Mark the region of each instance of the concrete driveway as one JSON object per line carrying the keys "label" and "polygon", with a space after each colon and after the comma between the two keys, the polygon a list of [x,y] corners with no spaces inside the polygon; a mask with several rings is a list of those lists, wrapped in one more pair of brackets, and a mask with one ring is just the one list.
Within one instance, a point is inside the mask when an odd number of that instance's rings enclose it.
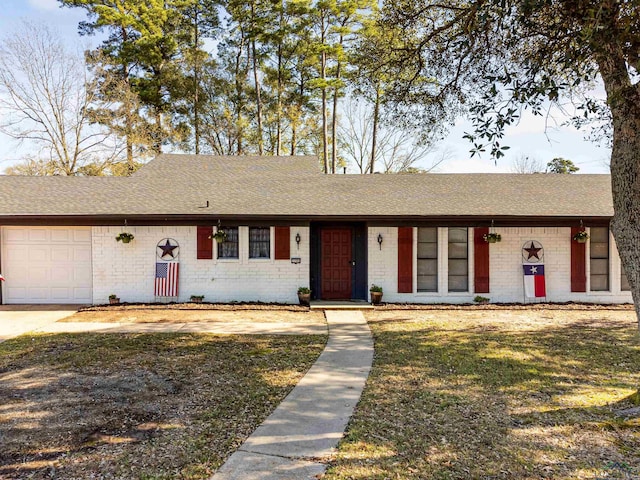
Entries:
{"label": "concrete driveway", "polygon": [[0,305],[0,342],[46,326],[75,313],[82,305]]}

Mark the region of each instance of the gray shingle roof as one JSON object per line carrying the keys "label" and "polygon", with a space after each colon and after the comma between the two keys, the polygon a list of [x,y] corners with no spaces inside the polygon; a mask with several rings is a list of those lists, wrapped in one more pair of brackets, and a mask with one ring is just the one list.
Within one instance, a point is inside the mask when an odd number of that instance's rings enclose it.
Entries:
{"label": "gray shingle roof", "polygon": [[36,216],[177,215],[247,216],[344,217],[431,217],[448,216],[537,217],[611,217],[613,213],[609,175],[505,174],[416,174],[394,175],[323,175],[315,157],[226,157],[165,154],[158,157],[130,178],[104,177],[0,177],[0,217]]}

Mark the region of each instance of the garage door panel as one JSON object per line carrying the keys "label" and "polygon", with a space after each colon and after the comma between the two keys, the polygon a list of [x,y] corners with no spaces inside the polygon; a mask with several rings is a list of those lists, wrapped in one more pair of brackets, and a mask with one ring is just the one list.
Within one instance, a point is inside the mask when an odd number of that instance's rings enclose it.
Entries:
{"label": "garage door panel", "polygon": [[50,241],[53,243],[69,243],[73,241],[72,233],[68,230],[64,229],[54,229],[50,231]]}
{"label": "garage door panel", "polygon": [[84,243],[91,244],[91,230],[89,229],[78,229],[72,231],[73,235],[73,242],[76,243]]}
{"label": "garage door panel", "polygon": [[9,244],[16,243],[22,244],[26,243],[28,236],[28,232],[22,229],[19,230],[15,229],[5,229],[3,237],[5,244]]}
{"label": "garage door panel", "polygon": [[52,262],[57,263],[66,263],[73,260],[73,247],[67,246],[50,246],[50,253]]}
{"label": "garage door panel", "polygon": [[[50,282],[49,269],[41,267],[31,267],[26,269],[27,273],[27,280],[32,284],[37,284],[44,285]],[[9,277],[13,282],[13,274]]]}
{"label": "garage door panel", "polygon": [[64,301],[71,296],[71,292],[69,288],[61,287],[52,287],[50,291],[51,291],[51,296],[52,300],[61,302]]}
{"label": "garage door panel", "polygon": [[49,230],[43,229],[30,229],[27,236],[28,240],[28,243],[46,243],[49,239]]}
{"label": "garage door panel", "polygon": [[2,272],[6,278],[3,289],[5,303],[88,303],[92,302],[91,229],[86,227],[2,227]]}
{"label": "garage door panel", "polygon": [[78,246],[73,251],[73,260],[76,262],[86,263],[87,262],[91,262],[91,246]]}
{"label": "garage door panel", "polygon": [[92,272],[80,266],[76,266],[74,269],[74,277],[76,285],[90,285],[92,281]]}
{"label": "garage door panel", "polygon": [[73,289],[73,297],[79,301],[83,303],[90,303],[92,300],[92,292],[90,288],[84,287],[77,287]]}
{"label": "garage door panel", "polygon": [[27,257],[29,264],[39,264],[43,265],[46,261],[47,263],[51,257],[51,253],[48,248],[40,246],[34,246],[28,249]]}
{"label": "garage door panel", "polygon": [[74,269],[73,265],[64,264],[66,265],[60,265],[56,268],[55,266],[51,271],[51,281],[52,285],[61,284],[69,285],[73,285],[75,280]]}
{"label": "garage door panel", "polygon": [[26,303],[27,295],[27,289],[24,287],[6,287],[4,291],[6,296],[11,299],[16,300],[12,303]]}
{"label": "garage door panel", "polygon": [[50,294],[50,287],[32,287],[27,289],[27,297],[29,301],[42,302],[49,300]]}

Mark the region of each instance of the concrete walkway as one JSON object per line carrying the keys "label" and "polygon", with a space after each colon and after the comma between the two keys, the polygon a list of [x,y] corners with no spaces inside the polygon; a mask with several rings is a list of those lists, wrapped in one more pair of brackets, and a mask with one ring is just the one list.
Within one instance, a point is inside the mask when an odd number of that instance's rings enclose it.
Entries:
{"label": "concrete walkway", "polygon": [[14,306],[1,306],[0,311],[0,342],[23,334],[28,332],[37,330],[52,324],[75,313],[80,305]]}
{"label": "concrete walkway", "polygon": [[364,316],[360,311],[325,311],[329,330],[329,338],[325,349],[313,366],[287,397],[215,474],[210,480],[297,480],[314,479],[325,471],[326,466],[323,462],[334,452],[359,399],[369,373],[373,358],[373,340]]}

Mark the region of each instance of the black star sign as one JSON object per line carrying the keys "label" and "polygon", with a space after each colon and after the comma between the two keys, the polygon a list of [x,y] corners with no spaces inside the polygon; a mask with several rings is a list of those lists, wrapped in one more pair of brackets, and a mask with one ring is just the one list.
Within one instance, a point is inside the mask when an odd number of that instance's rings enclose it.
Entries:
{"label": "black star sign", "polygon": [[527,259],[532,259],[530,258],[534,257],[539,260],[540,260],[539,256],[538,254],[541,249],[542,248],[536,248],[533,242],[532,241],[530,247],[526,248],[523,250],[527,251],[528,255]]}
{"label": "black star sign", "polygon": [[175,245],[171,245],[168,239],[167,239],[165,244],[163,245],[158,245],[158,249],[159,248],[163,251],[161,258],[163,258],[168,255],[169,256],[171,256],[171,258],[176,258],[174,257],[174,253],[173,251],[179,246]]}

